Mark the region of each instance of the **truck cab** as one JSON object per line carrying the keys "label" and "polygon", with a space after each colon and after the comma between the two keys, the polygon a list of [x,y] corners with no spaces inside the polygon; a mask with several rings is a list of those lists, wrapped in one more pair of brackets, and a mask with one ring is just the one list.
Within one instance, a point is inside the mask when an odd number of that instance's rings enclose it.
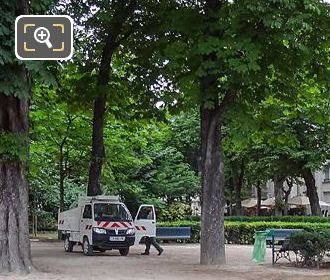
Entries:
{"label": "truck cab", "polygon": [[129,252],[129,248],[135,244],[138,244],[144,236],[155,236],[156,232],[156,219],[153,205],[141,205],[134,221],[129,211],[124,203],[120,202],[119,198],[115,196],[97,196],[93,197],[83,197],[79,199],[78,206],[70,210],[59,213],[58,218],[58,230],[62,233],[62,237],[64,241],[64,247],[65,251],[70,252],[73,250],[73,246],[81,243],[84,255],[92,255],[94,250],[104,252],[107,250],[118,250],[121,255],[126,256]]}

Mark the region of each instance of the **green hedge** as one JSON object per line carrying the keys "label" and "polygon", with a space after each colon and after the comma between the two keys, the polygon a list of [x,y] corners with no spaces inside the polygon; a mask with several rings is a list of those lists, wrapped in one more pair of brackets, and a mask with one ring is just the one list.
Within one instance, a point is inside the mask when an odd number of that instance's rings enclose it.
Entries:
{"label": "green hedge", "polygon": [[229,216],[225,217],[226,222],[227,221],[233,221],[248,222],[246,221],[253,222],[259,221],[272,222],[300,222],[321,223],[330,223],[330,218],[328,217],[308,216]]}
{"label": "green hedge", "polygon": [[[247,221],[251,222],[262,221],[266,221],[293,222],[301,222],[322,223],[330,223],[330,217],[307,216],[306,216],[225,216],[225,220],[228,221],[238,221],[243,222]],[[200,216],[187,216],[185,220],[190,221],[200,221]]]}
{"label": "green hedge", "polygon": [[[265,221],[249,222],[229,221],[225,221],[225,233],[226,243],[233,244],[253,244],[254,240],[254,235],[255,231],[264,230],[272,228],[280,228],[299,229],[303,229],[307,231],[319,231],[325,229],[330,229],[330,223],[302,222],[269,222]],[[173,222],[164,222],[158,223],[158,226],[175,227],[182,227],[187,226],[192,228],[192,236],[189,242],[199,242],[200,236],[200,222],[196,221],[177,221]]]}

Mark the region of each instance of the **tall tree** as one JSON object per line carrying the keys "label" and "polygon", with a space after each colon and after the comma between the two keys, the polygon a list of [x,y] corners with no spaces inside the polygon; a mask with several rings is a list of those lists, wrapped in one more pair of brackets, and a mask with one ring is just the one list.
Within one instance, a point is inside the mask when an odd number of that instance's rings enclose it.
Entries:
{"label": "tall tree", "polygon": [[[163,11],[163,25],[153,34],[148,34],[147,38],[156,41],[163,49],[149,58],[156,60],[156,65],[164,70],[160,80],[167,81],[161,84],[170,85],[176,94],[176,104],[187,106],[197,105],[200,109],[201,127],[201,162],[203,194],[202,199],[201,264],[220,264],[225,262],[224,233],[223,229],[224,189],[223,156],[222,141],[220,134],[226,111],[231,108],[235,97],[240,97],[244,102],[262,99],[270,93],[278,94],[283,98],[290,94],[279,90],[285,88],[288,82],[295,78],[295,71],[305,66],[311,69],[316,61],[320,61],[321,56],[311,56],[306,50],[320,49],[327,37],[317,26],[325,26],[328,18],[326,5],[313,0],[307,2],[299,0],[291,1],[233,1],[207,0],[203,2],[185,2],[171,1],[168,9]],[[157,90],[157,96],[162,95]],[[316,38],[322,38],[321,42]]]}
{"label": "tall tree", "polygon": [[[313,172],[321,167],[329,155],[329,145],[330,141],[329,124],[330,115],[329,96],[326,85],[321,75],[318,79],[310,79],[305,75],[303,75],[304,79],[300,84],[295,86],[294,92],[288,100],[282,100],[272,97],[266,99],[260,106],[257,115],[261,125],[258,132],[256,134],[264,144],[264,153],[269,159],[273,158],[272,164],[272,168],[279,178],[288,176],[295,177],[302,177],[305,181],[307,191],[306,193],[310,200],[311,210],[313,215],[320,215],[321,213],[317,191]],[[281,184],[278,184],[277,193],[281,195],[282,191],[282,180],[280,180]],[[285,174],[280,177],[279,174]]]}
{"label": "tall tree", "polygon": [[13,50],[14,34],[13,23],[16,16],[29,13],[29,1],[22,0],[16,1],[10,1],[2,0],[0,4],[3,15],[0,20],[0,136],[0,272],[17,271],[29,271],[32,266],[29,238],[28,223],[28,186],[26,178],[26,169],[28,141],[28,104],[31,93],[30,79],[29,74],[25,67],[18,63],[14,57]]}
{"label": "tall tree", "polygon": [[[101,40],[101,44],[103,45],[102,54],[99,67],[99,73],[97,83],[99,92],[94,102],[93,115],[92,149],[91,158],[91,162],[89,172],[89,177],[87,195],[97,195],[102,193],[100,182],[103,162],[105,155],[103,132],[106,111],[107,87],[110,79],[111,67],[111,63],[113,54],[120,45],[123,39],[132,31],[127,29],[127,24],[133,14],[136,3],[136,0],[129,0],[127,1],[111,1],[111,4],[102,3],[100,9],[96,15],[96,18],[104,20],[102,28],[105,32],[105,36]],[[110,20],[106,20],[105,13],[109,13],[113,14]]]}
{"label": "tall tree", "polygon": [[[84,1],[80,0],[78,5],[72,5],[69,3],[62,3],[59,8],[63,6],[69,9],[69,13],[80,23],[84,25],[84,33],[79,43],[81,47],[81,60],[78,64],[85,76],[83,86],[77,86],[84,94],[83,100],[93,100],[93,124],[92,143],[91,162],[89,170],[88,195],[96,195],[101,193],[101,183],[102,167],[105,161],[104,134],[104,129],[107,113],[112,111],[116,111],[117,115],[125,115],[126,108],[123,104],[127,101],[127,104],[132,105],[129,109],[139,114],[138,110],[133,109],[134,105],[147,101],[142,106],[146,107],[150,99],[151,95],[143,100],[135,102],[138,98],[133,85],[137,79],[128,72],[127,69],[137,67],[132,60],[134,56],[127,48],[127,41],[130,40],[137,44],[138,38],[142,36],[139,30],[148,20],[149,15],[146,6],[153,3],[150,1],[139,1],[133,0],[117,1],[119,0],[109,1],[102,0],[96,1]],[[133,36],[135,39],[129,39]]]}

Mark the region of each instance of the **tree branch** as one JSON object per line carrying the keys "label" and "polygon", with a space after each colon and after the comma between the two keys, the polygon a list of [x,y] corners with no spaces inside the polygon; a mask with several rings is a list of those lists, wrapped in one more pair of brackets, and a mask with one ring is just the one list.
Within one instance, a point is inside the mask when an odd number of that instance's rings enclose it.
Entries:
{"label": "tree branch", "polygon": [[233,103],[235,99],[237,91],[231,89],[227,91],[221,102],[220,101],[218,112],[220,118],[228,109]]}

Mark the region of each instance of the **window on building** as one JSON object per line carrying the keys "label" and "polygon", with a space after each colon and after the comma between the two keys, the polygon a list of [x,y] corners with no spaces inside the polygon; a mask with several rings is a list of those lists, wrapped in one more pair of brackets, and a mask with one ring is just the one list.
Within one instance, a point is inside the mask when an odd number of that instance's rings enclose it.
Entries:
{"label": "window on building", "polygon": [[324,181],[326,182],[330,182],[330,164],[327,164],[324,168],[324,175],[325,173]]}
{"label": "window on building", "polygon": [[323,200],[328,203],[330,203],[330,192],[325,192],[323,193],[324,197]]}

